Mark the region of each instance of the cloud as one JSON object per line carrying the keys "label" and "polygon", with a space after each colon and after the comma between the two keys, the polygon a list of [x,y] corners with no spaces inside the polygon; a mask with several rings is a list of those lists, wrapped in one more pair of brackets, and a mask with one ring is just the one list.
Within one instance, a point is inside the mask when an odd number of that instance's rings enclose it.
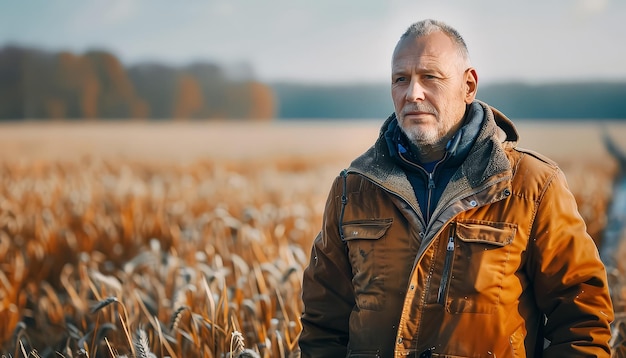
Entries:
{"label": "cloud", "polygon": [[80,5],[77,11],[72,17],[76,26],[80,28],[91,27],[114,27],[132,20],[139,10],[139,2],[126,0],[110,0],[108,1],[97,1]]}
{"label": "cloud", "polygon": [[576,16],[582,18],[587,18],[596,16],[604,13],[608,10],[609,0],[577,0],[574,7],[574,11]]}
{"label": "cloud", "polygon": [[129,19],[132,18],[138,8],[136,2],[124,0],[109,0],[109,7],[108,11],[104,13],[106,21],[113,24],[121,22],[124,22]]}

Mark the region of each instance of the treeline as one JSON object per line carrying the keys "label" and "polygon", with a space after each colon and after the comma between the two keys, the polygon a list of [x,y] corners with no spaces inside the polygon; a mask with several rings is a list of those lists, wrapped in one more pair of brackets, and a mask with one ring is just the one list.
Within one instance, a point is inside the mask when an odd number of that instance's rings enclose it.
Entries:
{"label": "treeline", "polygon": [[[484,101],[497,108],[513,119],[626,119],[626,82],[586,82],[536,84],[514,83],[488,84],[480,85],[477,98]],[[278,118],[295,119],[316,118],[318,119],[349,118],[366,119],[384,118],[394,111],[388,84],[361,84],[328,86],[285,83],[273,84],[275,95],[279,99]]]}
{"label": "treeline", "polygon": [[325,85],[312,85],[292,83],[277,83],[272,85],[278,101],[278,117],[285,119],[358,119],[385,118],[394,111],[389,85],[371,84]]}
{"label": "treeline", "polygon": [[[55,53],[15,46],[0,47],[0,119],[141,119],[273,119],[382,119],[394,111],[388,84],[313,85],[297,83],[276,83],[269,85],[254,80],[247,70],[229,71],[223,67],[212,63],[197,63],[182,67],[175,67],[157,63],[144,63],[126,67],[113,55],[104,51],[90,51],[81,55],[65,52]],[[483,84],[479,87],[478,98],[496,107],[513,119],[626,119],[626,81],[618,82],[584,82],[533,84],[517,83]]]}
{"label": "treeline", "polygon": [[65,52],[53,53],[15,46],[8,46],[0,49],[0,119],[35,119],[40,118],[67,119],[209,119],[213,118],[238,119],[270,119],[276,116],[274,93],[271,88],[250,78],[232,78],[218,64],[198,63],[180,68],[154,63],[147,63],[126,67],[113,55],[104,51],[91,51],[81,55]]}
{"label": "treeline", "polygon": [[539,119],[545,118],[556,119],[626,119],[626,82],[604,82],[581,81],[577,82],[542,84],[507,83],[489,85],[479,90],[478,97],[495,106],[512,118]]}

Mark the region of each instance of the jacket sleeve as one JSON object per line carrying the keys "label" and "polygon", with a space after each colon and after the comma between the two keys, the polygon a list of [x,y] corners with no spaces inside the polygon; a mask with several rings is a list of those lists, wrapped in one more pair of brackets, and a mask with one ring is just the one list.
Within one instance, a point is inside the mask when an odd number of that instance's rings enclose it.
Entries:
{"label": "jacket sleeve", "polygon": [[336,179],[327,199],[321,231],[314,240],[309,264],[305,269],[303,278],[302,297],[304,305],[304,311],[301,319],[303,328],[299,340],[300,349],[303,358],[314,357],[346,357],[349,334],[349,320],[351,312],[355,304],[352,285],[352,269],[346,254],[346,248],[339,236],[338,219],[340,205],[341,187]]}
{"label": "jacket sleeve", "polygon": [[578,211],[575,198],[568,188],[564,174],[557,168],[554,175],[545,188],[543,195],[538,199],[531,241],[531,258],[530,275],[534,280],[534,290],[538,306],[547,317],[544,329],[545,338],[551,342],[544,352],[544,357],[576,357],[581,356],[610,357],[609,341],[611,337],[610,324],[614,315],[604,266],[600,259],[596,245],[586,231],[586,226]]}

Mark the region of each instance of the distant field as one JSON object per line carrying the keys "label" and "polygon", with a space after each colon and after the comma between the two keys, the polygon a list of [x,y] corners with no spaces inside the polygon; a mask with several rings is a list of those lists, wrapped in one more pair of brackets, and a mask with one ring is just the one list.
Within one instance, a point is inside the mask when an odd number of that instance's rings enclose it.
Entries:
{"label": "distant field", "polygon": [[[301,279],[312,241],[320,227],[324,204],[331,179],[375,141],[381,123],[368,121],[256,123],[138,122],[54,122],[0,123],[0,335],[0,355],[15,357],[111,357],[128,356],[213,357],[239,357],[245,347],[265,358],[295,356],[299,326]],[[626,151],[626,124],[579,122],[518,122],[522,146],[546,154],[561,163],[592,237],[599,241],[606,222],[606,211],[615,165],[601,144],[602,126]],[[626,266],[619,266],[620,273],[613,281],[616,308],[622,323],[615,332],[615,346],[621,345],[626,333]]]}
{"label": "distant field", "polygon": [[[200,160],[227,160],[302,157],[334,158],[339,162],[345,162],[368,148],[377,136],[381,122],[371,121],[325,121],[315,121],[295,122],[281,121],[269,123],[240,122],[94,122],[46,122],[0,123],[0,159],[51,159],[72,160],[88,155],[110,158],[118,157],[152,161],[172,161],[184,163]],[[560,121],[516,121],[521,137],[520,146],[538,151],[557,159],[573,156],[582,159],[600,159],[606,156],[600,137],[602,127],[607,128],[612,136],[626,148],[626,122]]]}

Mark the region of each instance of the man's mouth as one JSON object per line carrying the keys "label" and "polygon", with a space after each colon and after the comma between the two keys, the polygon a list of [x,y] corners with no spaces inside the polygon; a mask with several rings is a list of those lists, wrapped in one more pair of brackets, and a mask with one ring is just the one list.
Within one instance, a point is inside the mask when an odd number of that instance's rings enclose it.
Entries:
{"label": "man's mouth", "polygon": [[404,109],[403,111],[403,115],[406,116],[413,116],[432,115],[436,115],[436,111],[432,108],[428,106],[422,104],[417,106],[414,105]]}

